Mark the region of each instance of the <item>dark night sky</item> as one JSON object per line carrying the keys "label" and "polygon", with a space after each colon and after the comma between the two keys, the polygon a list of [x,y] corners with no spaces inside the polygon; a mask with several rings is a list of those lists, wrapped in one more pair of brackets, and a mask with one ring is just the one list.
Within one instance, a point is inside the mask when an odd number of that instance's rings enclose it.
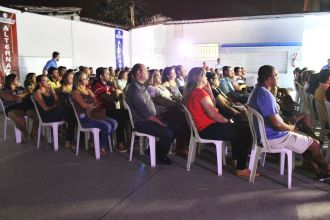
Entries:
{"label": "dark night sky", "polygon": [[[149,10],[155,13],[161,13],[166,16],[179,20],[184,19],[198,19],[205,18],[228,17],[271,14],[292,13],[297,13],[302,12],[304,0],[145,0],[148,4],[147,6]],[[84,1],[82,0],[56,0],[52,1],[42,0],[2,0],[1,4],[5,6],[18,4],[23,5],[62,7],[70,6],[83,8],[82,15],[84,17],[95,17],[95,7],[97,0]]]}

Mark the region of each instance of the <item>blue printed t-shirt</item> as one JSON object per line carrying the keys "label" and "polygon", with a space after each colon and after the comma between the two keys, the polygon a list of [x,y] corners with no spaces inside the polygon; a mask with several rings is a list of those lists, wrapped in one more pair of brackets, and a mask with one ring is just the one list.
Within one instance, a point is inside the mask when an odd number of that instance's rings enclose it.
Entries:
{"label": "blue printed t-shirt", "polygon": [[233,87],[232,83],[229,78],[225,77],[221,79],[220,84],[220,88],[222,91],[223,92],[227,95],[229,93],[234,91],[234,87]]}
{"label": "blue printed t-shirt", "polygon": [[279,114],[279,112],[276,105],[276,101],[275,98],[272,93],[265,88],[263,87],[257,87],[252,93],[250,98],[249,101],[248,105],[253,108],[257,111],[263,116],[265,125],[265,128],[267,139],[276,139],[284,136],[288,133],[287,132],[279,131],[274,129],[270,123],[268,117],[274,115]]}

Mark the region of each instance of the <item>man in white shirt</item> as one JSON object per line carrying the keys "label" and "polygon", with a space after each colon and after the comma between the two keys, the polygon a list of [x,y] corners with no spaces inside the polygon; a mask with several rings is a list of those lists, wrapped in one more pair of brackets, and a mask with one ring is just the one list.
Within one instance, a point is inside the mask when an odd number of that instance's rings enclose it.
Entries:
{"label": "man in white shirt", "polygon": [[221,61],[220,56],[217,60],[217,64],[215,65],[215,69],[223,70],[222,69]]}

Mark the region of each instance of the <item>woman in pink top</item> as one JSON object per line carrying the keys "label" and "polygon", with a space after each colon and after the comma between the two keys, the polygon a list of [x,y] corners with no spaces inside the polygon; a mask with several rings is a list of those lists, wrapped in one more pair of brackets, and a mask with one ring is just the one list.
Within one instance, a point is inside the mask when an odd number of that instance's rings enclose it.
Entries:
{"label": "woman in pink top", "polygon": [[210,85],[208,83],[205,69],[196,66],[195,68],[191,69],[189,73],[186,87],[184,91],[183,99],[184,103],[192,115],[195,124],[200,136],[205,139],[231,141],[231,143],[233,154],[233,159],[237,160],[236,175],[241,176],[250,176],[250,170],[246,166],[246,162],[249,148],[252,142],[251,139],[251,134],[248,129],[233,123],[220,114],[215,106],[215,102]]}

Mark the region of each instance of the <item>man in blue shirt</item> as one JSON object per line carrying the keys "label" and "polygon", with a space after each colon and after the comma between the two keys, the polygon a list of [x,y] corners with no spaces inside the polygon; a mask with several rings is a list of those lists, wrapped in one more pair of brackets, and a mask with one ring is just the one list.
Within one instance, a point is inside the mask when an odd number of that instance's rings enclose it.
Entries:
{"label": "man in blue shirt", "polygon": [[230,80],[234,77],[234,73],[231,67],[229,66],[224,66],[223,69],[223,77],[220,82],[220,87],[219,87],[223,93],[229,97],[229,98],[235,102],[246,103],[247,101],[248,95],[243,94],[239,94],[239,93],[235,91],[232,80]]}
{"label": "man in blue shirt", "polygon": [[248,105],[260,113],[264,118],[266,134],[269,148],[277,149],[286,148],[298,153],[303,154],[304,158],[308,161],[317,174],[319,179],[322,180],[329,177],[328,173],[330,170],[330,166],[323,158],[320,152],[320,145],[318,141],[312,138],[295,132],[297,130],[295,125],[286,124],[279,115],[279,111],[278,111],[275,98],[270,91],[273,88],[277,85],[278,78],[276,69],[272,66],[267,65],[260,67],[258,73],[258,86],[254,89],[249,98]]}
{"label": "man in blue shirt", "polygon": [[47,62],[43,70],[43,74],[46,75],[49,68],[52,67],[57,69],[58,67],[57,63],[59,60],[60,56],[59,52],[55,52],[57,51],[53,52],[52,57],[52,59]]}

